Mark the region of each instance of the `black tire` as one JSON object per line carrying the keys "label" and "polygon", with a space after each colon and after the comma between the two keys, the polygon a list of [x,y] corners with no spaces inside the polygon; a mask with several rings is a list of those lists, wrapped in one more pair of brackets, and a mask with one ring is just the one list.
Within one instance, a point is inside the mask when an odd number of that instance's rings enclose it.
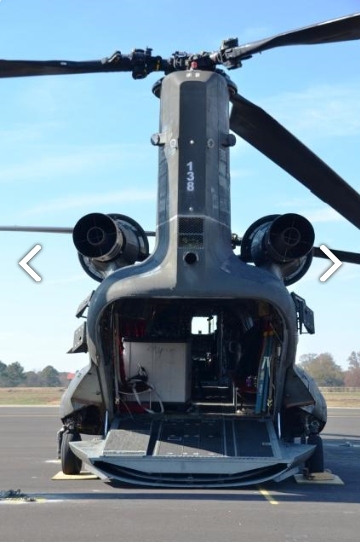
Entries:
{"label": "black tire", "polygon": [[73,453],[70,447],[70,442],[80,441],[81,437],[79,433],[75,431],[65,431],[62,437],[61,450],[61,460],[62,470],[64,474],[69,475],[76,475],[80,474],[82,465],[82,461]]}
{"label": "black tire", "polygon": [[322,440],[320,436],[315,434],[311,434],[308,438],[307,443],[311,445],[315,445],[316,447],[311,457],[307,460],[305,465],[309,472],[310,473],[324,472],[324,462],[323,445]]}

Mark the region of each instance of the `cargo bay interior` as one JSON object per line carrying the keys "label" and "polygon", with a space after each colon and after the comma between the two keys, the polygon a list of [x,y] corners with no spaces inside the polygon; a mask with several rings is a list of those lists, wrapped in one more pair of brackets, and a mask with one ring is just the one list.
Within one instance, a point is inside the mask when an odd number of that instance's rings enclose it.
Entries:
{"label": "cargo bay interior", "polygon": [[[109,370],[114,371],[114,399],[117,412],[136,413],[190,412],[195,409],[202,412],[228,411],[233,412],[245,410],[254,414],[270,414],[276,391],[276,365],[281,353],[282,337],[281,317],[268,303],[250,300],[139,299],[132,298],[118,301],[107,308],[107,317],[102,320],[102,337],[105,357],[111,361]],[[113,341],[106,340],[111,336]]]}

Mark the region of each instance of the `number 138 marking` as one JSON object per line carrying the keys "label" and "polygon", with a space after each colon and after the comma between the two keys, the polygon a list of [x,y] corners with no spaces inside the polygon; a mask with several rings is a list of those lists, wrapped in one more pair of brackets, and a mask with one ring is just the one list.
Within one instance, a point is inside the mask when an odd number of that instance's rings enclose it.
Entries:
{"label": "number 138 marking", "polygon": [[195,190],[195,174],[193,170],[193,161],[191,161],[186,164],[187,168],[186,177],[186,189],[191,192]]}

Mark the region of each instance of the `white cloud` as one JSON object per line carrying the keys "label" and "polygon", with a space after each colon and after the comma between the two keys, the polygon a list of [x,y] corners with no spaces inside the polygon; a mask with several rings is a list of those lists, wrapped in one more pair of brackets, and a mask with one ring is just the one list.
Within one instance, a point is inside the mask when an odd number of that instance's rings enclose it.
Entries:
{"label": "white cloud", "polygon": [[154,191],[124,190],[123,191],[92,194],[82,194],[45,201],[41,204],[31,208],[23,212],[23,216],[27,216],[46,213],[50,213],[57,211],[98,206],[108,204],[119,203],[124,204],[134,202],[155,201],[156,195]]}
{"label": "white cloud", "polygon": [[82,273],[83,274],[74,275],[67,277],[60,278],[56,279],[48,279],[43,281],[43,285],[46,287],[50,287],[60,285],[68,284],[72,283],[85,282],[88,278],[87,276]]}
{"label": "white cloud", "polygon": [[95,145],[91,146],[59,150],[59,154],[54,154],[54,150],[51,155],[45,147],[41,149],[37,148],[36,155],[26,159],[22,163],[0,168],[0,182],[7,182],[31,180],[50,180],[53,178],[70,174],[88,171],[93,172],[94,168],[110,164],[119,166],[131,159],[138,159],[139,155],[145,156],[148,146],[128,145],[113,144],[111,145]]}
{"label": "white cloud", "polygon": [[248,179],[257,174],[254,170],[247,168],[237,168],[231,171],[231,179],[234,180],[244,179]]}
{"label": "white cloud", "polygon": [[8,145],[11,149],[13,145],[18,144],[37,142],[44,137],[44,133],[51,129],[57,128],[61,123],[57,121],[45,121],[47,122],[29,123],[17,123],[12,128],[6,129],[0,129],[0,136],[3,151]]}
{"label": "white cloud", "polygon": [[292,213],[297,213],[305,217],[312,223],[321,223],[338,222],[342,221],[347,224],[347,220],[343,217],[331,207],[317,207],[317,202],[312,200],[311,198],[303,198],[296,197],[292,198],[289,198],[279,203],[279,207],[286,211],[290,208]]}
{"label": "white cloud", "polygon": [[339,213],[337,213],[334,209],[330,208],[323,208],[307,212],[306,211],[302,214],[312,223],[327,222],[331,222],[346,221]]}
{"label": "white cloud", "polygon": [[291,209],[293,213],[294,211],[295,213],[294,209],[307,209],[310,207],[314,207],[315,203],[311,198],[292,197],[290,198],[284,199],[283,201],[279,202],[279,207],[286,209]]}
{"label": "white cloud", "polygon": [[281,119],[281,123],[287,128],[306,135],[310,137],[319,136],[327,138],[337,136],[352,136],[360,134],[360,86],[358,83],[351,86],[341,85],[326,85],[312,86],[301,92],[285,92],[264,100],[261,105],[277,119]]}

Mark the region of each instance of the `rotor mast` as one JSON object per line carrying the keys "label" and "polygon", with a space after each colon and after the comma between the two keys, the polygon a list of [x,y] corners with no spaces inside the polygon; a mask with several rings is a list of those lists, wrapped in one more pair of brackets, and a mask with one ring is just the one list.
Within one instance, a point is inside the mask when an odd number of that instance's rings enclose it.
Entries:
{"label": "rotor mast", "polygon": [[159,146],[159,183],[157,232],[158,238],[168,238],[170,246],[179,251],[179,258],[187,263],[201,262],[204,256],[202,249],[204,245],[214,243],[220,251],[232,252],[231,241],[230,206],[230,180],[229,147],[235,144],[235,136],[229,133],[229,88],[226,78],[215,72],[194,69],[170,74],[162,80],[161,85],[155,87],[154,92],[161,97],[160,132],[152,137],[152,143]]}

